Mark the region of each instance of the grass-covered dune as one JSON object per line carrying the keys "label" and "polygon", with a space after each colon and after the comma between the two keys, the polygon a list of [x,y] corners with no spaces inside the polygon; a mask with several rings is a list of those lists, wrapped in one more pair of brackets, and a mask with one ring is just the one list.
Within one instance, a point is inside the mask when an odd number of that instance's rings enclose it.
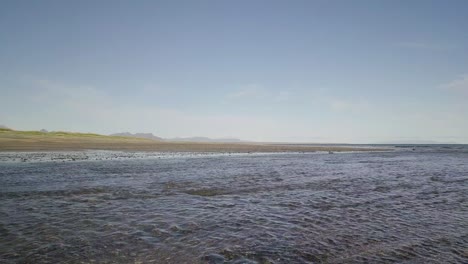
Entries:
{"label": "grass-covered dune", "polygon": [[66,151],[77,150],[117,150],[140,151],[184,152],[302,152],[325,151],[381,151],[385,149],[367,148],[361,148],[334,146],[316,146],[286,145],[254,143],[207,143],[185,142],[174,142],[158,141],[149,139],[117,136],[109,136],[90,133],[58,132],[24,131],[19,131],[0,128],[0,151],[58,151],[62,150]]}
{"label": "grass-covered dune", "polygon": [[147,142],[152,144],[152,140],[136,138],[113,136],[109,136],[91,133],[86,133],[64,132],[60,131],[54,132],[30,131],[20,131],[9,129],[4,129],[0,128],[0,151],[19,151],[23,150],[27,151],[40,150],[69,150],[92,149],[113,149],[121,144],[128,145],[143,144]]}
{"label": "grass-covered dune", "polygon": [[55,131],[51,132],[35,131],[19,131],[11,129],[5,128],[0,128],[0,133],[6,137],[18,138],[25,137],[35,136],[46,137],[89,137],[112,138],[123,138],[125,137],[112,136],[108,136],[92,133],[79,133],[73,132]]}

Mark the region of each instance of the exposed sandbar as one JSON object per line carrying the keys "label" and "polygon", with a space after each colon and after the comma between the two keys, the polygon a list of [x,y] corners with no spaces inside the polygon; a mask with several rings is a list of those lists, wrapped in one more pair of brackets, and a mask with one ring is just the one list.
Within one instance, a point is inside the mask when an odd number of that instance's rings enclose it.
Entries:
{"label": "exposed sandbar", "polygon": [[249,143],[208,143],[186,142],[171,142],[125,137],[106,136],[95,134],[72,133],[62,132],[44,133],[36,131],[24,131],[0,130],[0,151],[62,151],[85,150],[110,150],[133,151],[181,152],[230,152],[234,153],[253,152],[304,152],[327,151],[339,152],[342,151],[384,151],[389,149],[381,148],[342,146],[321,146],[295,144],[291,145],[285,144]]}

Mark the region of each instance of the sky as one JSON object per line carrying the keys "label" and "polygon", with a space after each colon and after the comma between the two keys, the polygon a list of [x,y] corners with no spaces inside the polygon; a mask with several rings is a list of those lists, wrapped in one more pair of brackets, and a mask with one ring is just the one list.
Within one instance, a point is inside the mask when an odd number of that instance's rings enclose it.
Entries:
{"label": "sky", "polygon": [[369,143],[429,140],[439,142],[468,143],[468,1],[393,0],[337,1],[250,1],[177,1],[48,1],[2,0],[0,4],[0,124],[19,130],[59,130],[108,134],[119,132],[149,132],[162,137],[206,136],[215,138],[230,137],[256,141],[343,143]]}

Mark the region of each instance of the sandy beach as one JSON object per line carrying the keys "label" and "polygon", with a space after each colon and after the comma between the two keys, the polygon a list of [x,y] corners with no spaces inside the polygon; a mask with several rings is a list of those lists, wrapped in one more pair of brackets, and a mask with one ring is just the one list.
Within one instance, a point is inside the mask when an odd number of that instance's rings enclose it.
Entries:
{"label": "sandy beach", "polygon": [[117,150],[140,151],[177,152],[231,152],[235,153],[244,152],[304,152],[327,151],[339,152],[342,151],[382,151],[388,149],[382,148],[371,148],[339,146],[320,146],[293,144],[295,145],[281,144],[259,143],[208,143],[186,142],[176,142],[158,141],[145,139],[126,137],[107,136],[95,134],[74,133],[62,132],[44,133],[36,131],[24,131],[0,130],[0,151],[61,151],[84,150]]}

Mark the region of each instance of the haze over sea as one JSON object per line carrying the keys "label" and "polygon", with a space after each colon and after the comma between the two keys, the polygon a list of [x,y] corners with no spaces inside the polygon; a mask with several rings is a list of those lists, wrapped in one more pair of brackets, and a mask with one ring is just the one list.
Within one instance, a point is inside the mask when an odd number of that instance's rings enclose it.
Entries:
{"label": "haze over sea", "polygon": [[228,154],[123,152],[101,151],[25,153],[0,153],[0,263],[65,263],[79,260],[86,263],[237,263],[468,263],[468,147],[464,144],[397,147],[394,151],[328,154],[323,152],[313,153]]}

